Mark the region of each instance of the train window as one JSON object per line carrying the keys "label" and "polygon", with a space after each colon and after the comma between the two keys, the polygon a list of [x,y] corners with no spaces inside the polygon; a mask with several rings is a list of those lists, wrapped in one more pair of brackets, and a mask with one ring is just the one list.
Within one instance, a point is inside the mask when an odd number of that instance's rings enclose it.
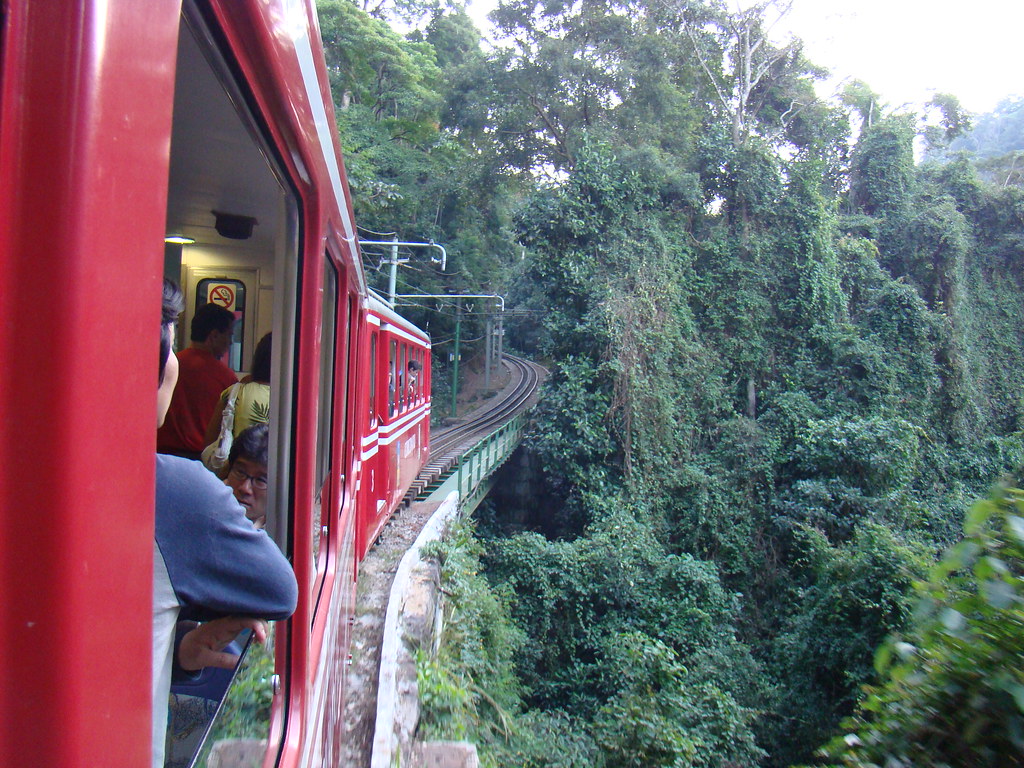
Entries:
{"label": "train window", "polygon": [[389,405],[388,411],[389,417],[394,415],[396,411],[396,396],[397,376],[396,372],[397,358],[397,342],[393,340],[390,342],[389,355],[388,403]]}
{"label": "train window", "polygon": [[405,387],[406,391],[407,404],[410,408],[414,402],[415,372],[409,369],[409,363],[414,360],[415,350],[412,346],[408,345],[406,347],[407,352],[405,361],[406,381]]}
{"label": "train window", "polygon": [[394,367],[395,411],[400,412],[404,402],[404,397],[402,392],[404,381],[404,374],[401,363],[402,345],[398,343],[394,343]]}
{"label": "train window", "polygon": [[354,294],[346,293],[346,285],[341,282],[337,302],[338,334],[338,353],[336,359],[336,371],[333,385],[334,411],[333,433],[340,438],[339,449],[342,453],[333,457],[332,462],[333,471],[338,481],[338,507],[344,492],[348,466],[351,460],[351,454],[347,447],[349,443],[349,404],[350,382],[352,374],[352,363],[351,359],[357,348],[358,310],[358,302]]}
{"label": "train window", "polygon": [[246,314],[246,285],[242,280],[222,277],[199,279],[196,284],[191,316],[202,306],[211,302],[232,312],[236,318],[231,344],[228,350],[226,363],[236,372],[243,371],[242,351],[246,344],[247,319]]}
{"label": "train window", "polygon": [[409,372],[409,396],[411,405],[416,403],[418,399],[417,389],[418,385],[418,359],[419,351],[414,347],[410,347],[410,364],[412,367]]}
{"label": "train window", "polygon": [[318,409],[319,419],[317,441],[317,487],[321,489],[331,464],[331,444],[333,416],[333,398],[335,374],[337,313],[338,303],[338,275],[328,256],[324,269],[324,281],[322,306],[319,403]]}
{"label": "train window", "polygon": [[410,367],[407,372],[408,380],[407,384],[409,403],[411,407],[416,401],[417,374],[416,367],[417,352],[416,348],[410,346],[409,351],[409,363]]}
{"label": "train window", "polygon": [[358,301],[355,295],[347,292],[345,284],[340,283],[337,314],[339,326],[338,330],[339,350],[336,360],[336,372],[334,384],[334,406],[335,416],[334,433],[341,438],[339,445],[343,453],[333,458],[332,465],[339,477],[339,499],[344,490],[348,466],[351,460],[351,455],[347,447],[349,443],[349,407],[350,385],[352,374],[352,355],[357,351]]}
{"label": "train window", "polygon": [[[331,518],[330,485],[327,481],[331,465],[331,455],[335,378],[338,279],[337,273],[327,253],[324,268],[320,344],[320,384],[318,396],[318,418],[316,464],[315,508],[311,517],[312,564],[314,572],[322,573],[326,567],[328,534]],[[318,591],[320,584],[319,578],[313,590]]]}
{"label": "train window", "polygon": [[376,398],[377,382],[377,360],[378,332],[371,332],[370,341],[369,386],[369,426],[372,430],[377,414]]}
{"label": "train window", "polygon": [[410,346],[406,344],[406,353],[404,357],[405,383],[404,387],[406,395],[406,401],[407,407],[412,407],[414,400],[414,394],[413,389],[415,385],[414,380],[415,376],[414,371],[410,370],[409,364],[414,358],[415,350]]}
{"label": "train window", "polygon": [[406,367],[407,347],[405,344],[399,344],[398,376],[399,406],[400,411],[405,408],[407,401],[407,371]]}
{"label": "train window", "polygon": [[423,350],[418,349],[416,355],[418,366],[417,374],[415,380],[415,387],[416,399],[418,403],[422,399],[423,383],[423,373],[424,369],[423,364]]}
{"label": "train window", "polygon": [[414,377],[415,379],[414,371],[410,370],[409,363],[414,359],[415,351],[411,346],[406,345],[405,372],[406,380],[405,385],[407,405],[411,407],[414,401]]}

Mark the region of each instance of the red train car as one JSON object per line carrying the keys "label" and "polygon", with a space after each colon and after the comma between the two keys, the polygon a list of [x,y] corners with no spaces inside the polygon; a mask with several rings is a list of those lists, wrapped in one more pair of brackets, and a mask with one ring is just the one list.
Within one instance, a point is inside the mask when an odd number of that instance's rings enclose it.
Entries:
{"label": "red train car", "polygon": [[293,564],[299,586],[298,610],[277,628],[272,712],[263,766],[339,764],[344,677],[356,565],[404,492],[428,448],[430,346],[428,337],[371,296],[365,285],[312,0],[71,0],[63,2],[4,0],[0,14],[0,350],[7,369],[0,381],[0,485],[1,632],[0,765],[76,766],[149,765],[155,422],[160,281],[165,273],[181,281],[186,293],[185,325],[198,305],[210,300],[229,306],[240,318],[230,363],[240,372],[248,370],[256,340],[274,332],[268,529]]}
{"label": "red train car", "polygon": [[430,378],[430,343],[426,334],[412,327],[380,300],[372,299],[368,317],[369,327],[367,356],[376,371],[370,378],[376,385],[371,394],[367,427],[361,439],[363,470],[361,483],[368,485],[358,497],[356,550],[360,559],[365,554],[412,483],[429,454]]}

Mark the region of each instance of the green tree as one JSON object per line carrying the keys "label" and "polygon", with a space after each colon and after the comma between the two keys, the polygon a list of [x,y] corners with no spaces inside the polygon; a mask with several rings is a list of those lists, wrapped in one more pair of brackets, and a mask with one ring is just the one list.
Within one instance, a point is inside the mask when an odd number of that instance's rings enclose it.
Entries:
{"label": "green tree", "polygon": [[327,64],[356,212],[362,218],[367,214],[384,210],[393,216],[394,209],[410,196],[411,182],[430,165],[426,150],[438,141],[438,115],[441,99],[437,89],[441,77],[429,44],[407,42],[391,30],[385,22],[371,17],[347,0],[319,0],[318,9]]}
{"label": "green tree", "polygon": [[777,690],[778,700],[773,708],[778,716],[765,723],[769,729],[777,729],[773,759],[780,764],[803,759],[808,745],[825,740],[837,727],[841,718],[852,713],[861,687],[873,679],[873,652],[888,635],[903,628],[911,614],[911,583],[926,571],[929,555],[927,548],[902,542],[889,529],[876,523],[870,522],[858,526],[851,540],[838,546],[831,546],[823,535],[809,527],[795,530],[793,581],[788,597],[790,608],[777,636],[770,642],[773,669],[786,684]]}
{"label": "green tree", "polygon": [[622,691],[599,711],[593,727],[596,742],[601,747],[606,768],[651,768],[655,766],[719,768],[735,765],[754,766],[764,755],[756,745],[749,726],[754,713],[738,704],[732,696],[711,683],[698,681],[668,646],[641,634],[627,633],[615,639],[621,663],[615,665],[626,683]]}
{"label": "green tree", "polygon": [[915,133],[911,116],[894,116],[875,122],[862,132],[852,159],[850,186],[850,199],[855,210],[861,211],[870,216],[900,216],[908,209],[914,183],[913,140]]}
{"label": "green tree", "polygon": [[[577,144],[585,132],[623,140],[626,134],[645,139],[643,143],[672,155],[689,145],[700,123],[690,95],[697,86],[696,64],[689,56],[679,26],[679,3],[670,7],[644,0],[589,0],[575,4],[538,4],[524,0],[506,0],[491,15],[505,41],[492,58],[492,100],[489,105],[497,139],[509,167],[533,171],[558,172],[573,166]],[[708,10],[699,2],[687,2],[681,6],[707,16]]]}
{"label": "green tree", "polygon": [[711,30],[700,14],[689,22],[687,29],[696,56],[713,87],[717,100],[716,108],[727,117],[733,148],[744,148],[751,136],[776,134],[779,127],[765,121],[765,117],[778,115],[777,111],[767,107],[778,90],[793,86],[793,82],[809,76],[822,77],[826,73],[809,65],[802,55],[802,44],[793,38],[780,46],[772,41],[772,28],[791,11],[792,0],[763,0],[749,8],[716,14]]}
{"label": "green tree", "polygon": [[955,139],[968,133],[972,126],[972,117],[962,106],[958,98],[954,95],[946,93],[937,93],[927,105],[922,135],[927,143],[927,151],[932,152],[947,147]]}
{"label": "green tree", "polygon": [[876,120],[881,119],[886,105],[880,100],[880,96],[872,90],[868,84],[863,81],[855,79],[844,84],[839,96],[840,103],[855,113],[859,119],[861,132],[868,130],[875,124]]}

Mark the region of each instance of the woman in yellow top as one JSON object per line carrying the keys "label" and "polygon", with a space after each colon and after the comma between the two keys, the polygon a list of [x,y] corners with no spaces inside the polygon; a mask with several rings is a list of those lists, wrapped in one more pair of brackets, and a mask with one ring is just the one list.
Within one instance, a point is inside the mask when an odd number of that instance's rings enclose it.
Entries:
{"label": "woman in yellow top", "polygon": [[271,333],[267,333],[258,343],[254,352],[251,373],[237,384],[224,390],[207,428],[205,437],[207,446],[218,440],[221,430],[222,415],[233,388],[238,387],[234,411],[234,420],[232,433],[235,438],[250,425],[269,422],[271,359]]}

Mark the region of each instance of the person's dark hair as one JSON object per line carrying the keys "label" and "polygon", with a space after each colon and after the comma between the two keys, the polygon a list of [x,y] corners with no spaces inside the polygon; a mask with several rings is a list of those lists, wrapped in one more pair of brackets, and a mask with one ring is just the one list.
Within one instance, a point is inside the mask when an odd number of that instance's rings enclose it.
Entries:
{"label": "person's dark hair", "polygon": [[182,292],[177,283],[164,277],[163,286],[161,320],[160,345],[159,384],[163,383],[165,367],[171,351],[171,327],[183,309],[184,305]]}
{"label": "person's dark hair", "polygon": [[228,465],[229,471],[239,457],[264,466],[268,466],[269,426],[266,422],[253,425],[245,429],[233,440],[228,459]]}
{"label": "person's dark hair", "polygon": [[269,384],[271,379],[271,363],[272,333],[267,333],[258,342],[253,354],[251,375],[254,382]]}
{"label": "person's dark hair", "polygon": [[226,332],[233,326],[236,320],[234,313],[219,305],[212,303],[207,303],[196,310],[191,322],[191,341],[205,342],[213,331]]}
{"label": "person's dark hair", "polygon": [[422,365],[416,360],[414,359],[409,361],[407,368],[411,371],[417,371],[421,369]]}

